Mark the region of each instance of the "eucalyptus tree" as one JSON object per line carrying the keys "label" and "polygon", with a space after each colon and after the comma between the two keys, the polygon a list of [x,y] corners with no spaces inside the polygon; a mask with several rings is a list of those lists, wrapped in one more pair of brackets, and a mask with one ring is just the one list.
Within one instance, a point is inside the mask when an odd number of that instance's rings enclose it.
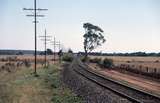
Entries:
{"label": "eucalyptus tree", "polygon": [[85,30],[85,34],[83,35],[84,39],[84,44],[85,58],[89,57],[88,56],[89,51],[90,52],[99,46],[101,46],[106,40],[104,37],[104,32],[101,28],[90,23],[85,23],[84,22],[83,27]]}

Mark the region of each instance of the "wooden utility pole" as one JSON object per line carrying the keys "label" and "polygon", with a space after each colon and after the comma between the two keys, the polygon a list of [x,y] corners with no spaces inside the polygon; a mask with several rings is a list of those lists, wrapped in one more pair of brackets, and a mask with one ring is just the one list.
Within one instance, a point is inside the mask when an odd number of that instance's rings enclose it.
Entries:
{"label": "wooden utility pole", "polygon": [[46,28],[45,31],[45,44],[44,42],[45,47],[45,66],[46,68],[47,57],[46,56],[47,56],[46,43]]}
{"label": "wooden utility pole", "polygon": [[60,42],[61,41],[57,42],[55,37],[54,36],[54,41],[51,41],[51,42],[54,47],[54,63],[55,65],[56,55],[56,47],[57,45],[60,51]]}
{"label": "wooden utility pole", "polygon": [[60,42],[59,40],[59,52],[61,48]]}
{"label": "wooden utility pole", "polygon": [[35,27],[35,73],[34,71],[35,75],[37,75],[37,71],[36,73],[37,67],[37,13],[36,8],[37,10],[36,4],[37,6],[36,1],[37,0],[34,0],[34,14],[35,12],[34,17],[35,23],[34,21]]}
{"label": "wooden utility pole", "polygon": [[56,54],[56,52],[55,54],[56,50],[56,47],[55,42],[56,44],[55,38],[54,36],[54,62],[55,60],[56,56],[55,58]]}
{"label": "wooden utility pole", "polygon": [[38,8],[37,10],[37,4],[36,0],[34,0],[34,8],[30,8],[26,9],[28,8],[23,8],[23,10],[34,11],[34,14],[29,15],[25,15],[29,17],[34,17],[34,22],[33,20],[34,26],[35,32],[34,30],[35,38],[35,55],[34,53],[35,57],[35,68],[34,66],[35,70],[34,72],[36,76],[37,74],[37,70],[36,72],[37,68],[37,26],[38,20],[37,22],[37,17],[44,17],[44,15],[37,15],[37,11],[42,11],[47,10],[49,9],[42,9]]}
{"label": "wooden utility pole", "polygon": [[45,38],[40,40],[44,41],[44,47],[45,59],[45,69],[47,66],[47,41],[51,41],[51,39],[47,39],[53,37],[48,35],[47,36],[47,32],[45,28],[45,32],[44,36],[40,36],[38,37]]}

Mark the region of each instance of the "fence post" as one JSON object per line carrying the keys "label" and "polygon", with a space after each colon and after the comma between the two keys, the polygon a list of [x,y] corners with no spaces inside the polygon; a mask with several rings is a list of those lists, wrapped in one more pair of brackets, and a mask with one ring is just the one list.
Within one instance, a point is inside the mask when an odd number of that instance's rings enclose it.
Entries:
{"label": "fence post", "polygon": [[156,75],[157,71],[157,68],[154,68],[154,72]]}
{"label": "fence post", "polygon": [[146,67],[146,70],[148,74],[148,67]]}

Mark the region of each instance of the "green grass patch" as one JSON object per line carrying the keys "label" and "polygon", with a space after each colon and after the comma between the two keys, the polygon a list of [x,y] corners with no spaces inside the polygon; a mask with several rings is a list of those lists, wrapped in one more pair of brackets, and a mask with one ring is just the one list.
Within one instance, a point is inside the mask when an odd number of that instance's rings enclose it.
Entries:
{"label": "green grass patch", "polygon": [[[52,88],[53,93],[52,96],[53,94],[51,101],[54,103],[82,103],[82,99],[79,97],[77,97],[74,93],[73,94],[71,90],[63,86],[62,85],[61,81],[60,80],[60,68],[59,70],[57,66],[52,67],[52,66],[48,68],[47,72],[48,76],[47,74],[45,78],[45,82],[47,82],[50,86],[51,90]],[[55,69],[52,69],[53,68]]]}
{"label": "green grass patch", "polygon": [[[0,86],[0,103],[82,103],[82,99],[78,97],[73,93],[72,94],[71,90],[61,85],[62,84],[60,80],[60,66],[56,65],[51,65],[47,68],[38,68],[37,71],[38,77],[35,77],[34,73],[34,69],[30,68],[24,68],[15,72],[16,73],[11,73],[5,76],[2,77],[4,78],[0,78],[1,85]],[[2,84],[3,82],[3,86]]]}

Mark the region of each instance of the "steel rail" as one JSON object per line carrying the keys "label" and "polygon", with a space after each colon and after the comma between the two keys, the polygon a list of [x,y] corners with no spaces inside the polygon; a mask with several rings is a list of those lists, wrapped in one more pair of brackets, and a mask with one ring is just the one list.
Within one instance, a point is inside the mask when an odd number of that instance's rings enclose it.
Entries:
{"label": "steel rail", "polygon": [[[144,92],[141,90],[136,89],[125,85],[122,83],[120,83],[111,79],[112,78],[108,78],[105,76],[90,69],[89,68],[86,64],[84,65],[83,65],[80,63],[76,63],[74,66],[75,69],[73,69],[75,72],[81,75],[91,81],[97,84],[102,87],[110,90],[122,97],[125,98],[134,103],[160,103],[160,98],[154,95]],[[135,95],[138,94],[137,96],[140,95],[138,96],[143,96],[145,97],[141,99],[136,99],[139,97],[135,98],[135,96],[129,95],[125,93],[124,93],[121,91],[110,86],[110,84],[106,84],[100,81],[102,80],[100,80],[101,78],[104,82],[105,80],[111,82],[115,85],[119,85],[120,86],[124,88],[122,89],[126,88],[126,90],[134,91]],[[146,96],[146,99],[143,99],[145,98]],[[148,98],[149,96],[149,100]],[[151,98],[153,99],[150,99]]]}

